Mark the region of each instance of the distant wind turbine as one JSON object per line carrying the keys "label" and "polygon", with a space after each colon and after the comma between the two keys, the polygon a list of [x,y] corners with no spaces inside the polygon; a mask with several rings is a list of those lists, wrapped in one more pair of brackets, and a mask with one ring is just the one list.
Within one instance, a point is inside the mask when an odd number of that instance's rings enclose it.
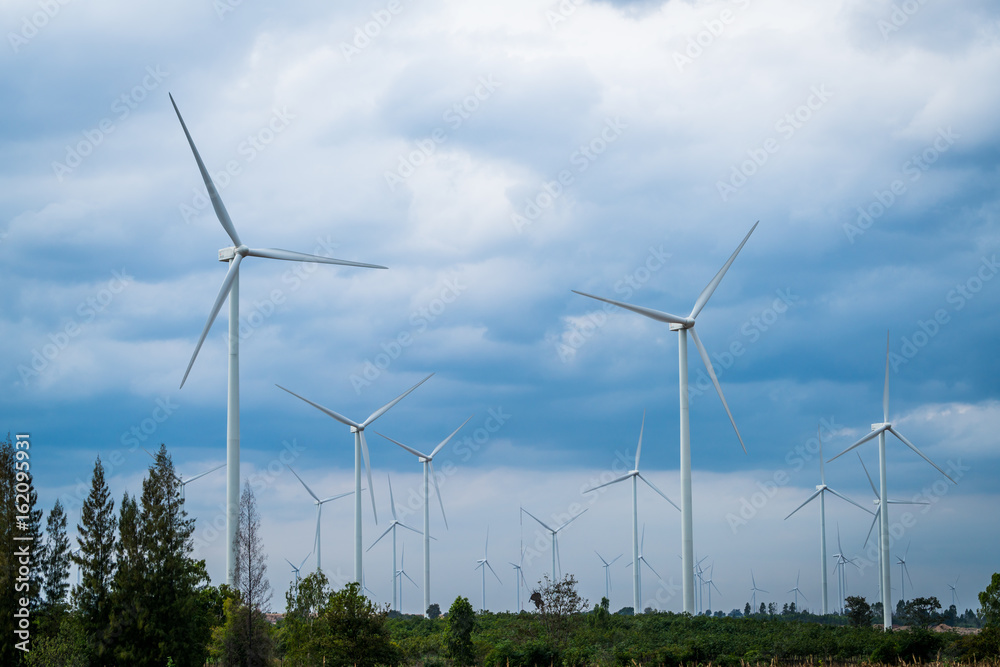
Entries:
{"label": "distant wind turbine", "polygon": [[693,615],[695,611],[694,590],[693,512],[692,505],[688,379],[687,334],[689,330],[712,382],[720,398],[745,453],[746,449],[722,391],[707,351],[695,331],[695,320],[709,300],[738,254],[759,223],[755,223],[734,253],[701,293],[697,299],[689,315],[685,317],[588,294],[574,290],[578,294],[620,307],[669,325],[670,330],[679,332],[679,393],[680,415],[680,446],[682,571],[683,611]]}
{"label": "distant wind turbine", "polygon": [[311,554],[311,551],[307,556],[303,558],[302,562],[297,566],[286,558],[285,559],[291,568],[295,576],[295,581],[297,582],[301,579],[300,572],[302,567]]}
{"label": "distant wind turbine", "polygon": [[272,248],[252,249],[243,244],[200,155],[173,98],[168,95],[193,154],[218,219],[233,245],[219,251],[218,260],[229,263],[229,268],[179,386],[183,388],[200,350],[225,300],[229,297],[229,349],[227,403],[227,548],[226,583],[232,587],[236,555],[235,539],[239,516],[240,474],[239,373],[239,266],[244,257],[253,257],[369,268],[386,269],[384,266],[354,262]]}
{"label": "distant wind turbine", "polygon": [[757,613],[758,609],[756,603],[756,592],[768,593],[769,591],[764,590],[757,587],[752,569],[751,568],[752,588],[751,587],[752,595],[752,600],[753,600],[751,609],[753,613]]}
{"label": "distant wind turbine", "polygon": [[680,508],[649,480],[639,472],[639,466],[644,428],[645,411],[644,411],[636,451],[634,469],[619,477],[606,483],[585,490],[584,494],[629,479],[631,480],[632,498],[632,533],[633,539],[632,543],[633,587],[633,609],[640,609],[640,599],[641,595],[640,570],[638,566],[639,552],[639,534],[637,508],[637,479],[641,479],[649,487],[680,512]]}
{"label": "distant wind turbine", "polygon": [[[643,525],[638,559],[638,570],[644,564],[662,583],[662,579],[656,570],[648,563],[643,554],[645,525]],[[633,609],[633,614],[636,615],[643,612],[641,608],[635,607]],[[625,567],[632,567],[632,563],[628,563]],[[639,581],[640,583],[640,595],[641,593],[641,577]]]}
{"label": "distant wind turbine", "polygon": [[517,591],[516,600],[517,598],[517,608],[518,612],[522,611],[523,609],[521,602],[521,587],[528,588],[527,583],[523,574],[523,560],[526,549],[522,546],[521,551],[521,555],[518,563],[509,562],[515,572],[515,583]]}
{"label": "distant wind turbine", "polygon": [[340,494],[330,497],[321,500],[292,468],[286,464],[288,468],[298,480],[313,499],[317,508],[314,550],[316,554],[316,570],[321,571],[321,519],[322,505],[328,502],[351,495],[353,491]]}
{"label": "distant wind turbine", "polygon": [[889,542],[888,500],[887,491],[887,470],[885,450],[885,433],[889,432],[953,483],[958,484],[898,431],[889,420],[888,410],[889,404],[889,334],[887,331],[885,380],[883,396],[883,422],[871,425],[871,432],[830,460],[831,461],[878,436],[880,487],[880,540],[881,590],[882,596],[884,629],[888,630],[892,629],[892,612],[890,583]]}
{"label": "distant wind turbine", "polygon": [[797,599],[800,594],[807,602],[808,600],[805,595],[801,592],[799,588],[800,572],[797,572],[796,584],[794,588],[789,590],[788,592],[794,592],[795,596],[794,598],[795,602],[796,610],[801,611]]}
{"label": "distant wind turbine", "polygon": [[910,545],[909,542],[903,556],[897,556],[897,564],[900,565],[901,571],[900,582],[901,580],[901,600],[905,601],[905,586],[904,575],[910,582],[912,590],[913,586],[912,581],[909,574],[906,559]]}
{"label": "distant wind turbine", "polygon": [[367,475],[369,492],[376,524],[377,519],[368,449],[364,433],[365,428],[381,416],[432,376],[432,373],[406,391],[372,413],[363,422],[356,422],[336,412],[311,401],[279,385],[276,386],[312,406],[341,423],[349,427],[355,438],[355,581],[360,582],[363,570],[362,517],[361,484],[361,475],[362,457]]}
{"label": "distant wind turbine", "polygon": [[826,485],[824,462],[822,451],[821,429],[817,428],[817,436],[819,444],[819,458],[821,478],[821,484],[816,487],[816,491],[804,502],[785,517],[785,521],[814,499],[818,497],[820,501],[820,523],[821,577],[822,611],[824,615],[829,614],[828,597],[828,583],[827,574],[828,570],[827,557],[827,549],[825,525],[825,494],[829,493],[852,504],[870,514],[871,512],[859,504],[843,495]]}
{"label": "distant wind turbine", "polygon": [[[405,545],[403,543],[400,561],[400,569],[396,573],[396,577],[398,581],[399,591],[399,608],[396,610],[402,613],[402,606],[403,578],[407,579],[417,588],[417,583],[405,572]],[[396,594],[394,589],[394,600]]]}
{"label": "distant wind turbine", "polygon": [[561,557],[559,554],[557,536],[560,531],[566,527],[589,509],[585,509],[561,524],[554,529],[536,517],[527,510],[521,507],[521,511],[531,517],[550,533],[552,540],[552,580],[554,584],[557,580],[557,558],[559,561],[559,570],[561,573]]}
{"label": "distant wind turbine", "polygon": [[714,561],[709,570],[709,574],[708,578],[704,582],[706,586],[708,593],[708,609],[710,612],[712,608],[711,601],[711,592],[712,588],[716,588],[714,589],[721,594],[721,592],[715,584],[713,580],[714,566]]}
{"label": "distant wind turbine", "polygon": [[959,601],[957,594],[957,584],[959,580],[960,574],[956,579],[954,584],[948,584],[948,588],[949,588],[952,594],[952,604],[957,608]]}
{"label": "distant wind turbine", "polygon": [[621,558],[623,554],[620,554],[610,561],[605,560],[601,554],[595,550],[595,553],[601,561],[603,565],[602,566],[605,571],[605,577],[606,587],[605,598],[610,601],[610,591],[611,587],[610,566],[616,561]]}
{"label": "distant wind turbine", "polygon": [[397,604],[396,583],[401,570],[397,570],[396,559],[397,548],[396,547],[396,530],[397,526],[411,531],[419,535],[421,532],[413,528],[398,520],[391,483],[391,478],[387,475],[390,497],[390,506],[393,519],[388,528],[370,545],[366,551],[370,551],[377,543],[391,531],[392,533],[392,542],[393,562],[392,566],[393,576],[393,594],[392,609],[396,611],[400,611],[401,601]]}
{"label": "distant wind turbine", "polygon": [[477,560],[477,564],[476,569],[482,569],[482,606],[481,611],[486,612],[486,601],[485,572],[487,568],[492,572],[497,580],[502,586],[502,582],[491,565],[488,560],[488,549],[489,527],[487,526],[486,538],[484,550],[484,558]]}
{"label": "distant wind turbine", "polygon": [[430,454],[424,454],[402,443],[382,434],[377,434],[418,457],[418,461],[423,464],[423,506],[424,524],[423,531],[424,539],[423,544],[424,570],[423,577],[424,612],[425,616],[430,606],[430,540],[429,517],[429,481],[433,479],[435,493],[438,499],[443,519],[447,530],[448,526],[436,475],[434,474],[433,459],[447,444],[468,422],[472,418],[471,416],[434,448]]}
{"label": "distant wind turbine", "polygon": [[[181,496],[182,500],[185,499],[185,495],[186,485],[222,468],[226,467],[226,462],[215,467],[186,479],[182,476],[180,474],[174,473],[175,479],[179,482],[181,489]],[[143,448],[143,451],[155,460],[156,456],[150,451]]]}

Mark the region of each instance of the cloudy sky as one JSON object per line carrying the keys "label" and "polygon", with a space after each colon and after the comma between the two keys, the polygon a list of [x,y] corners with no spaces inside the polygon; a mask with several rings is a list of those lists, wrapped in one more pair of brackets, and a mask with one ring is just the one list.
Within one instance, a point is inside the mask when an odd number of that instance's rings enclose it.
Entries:
{"label": "cloudy sky", "polygon": [[[450,530],[432,506],[433,600],[445,607],[459,594],[481,605],[478,560],[489,528],[489,558],[504,582],[487,581],[488,608],[516,607],[512,567],[523,539],[525,578],[533,584],[549,569],[549,544],[518,505],[547,521],[589,511],[560,535],[563,571],[575,574],[592,604],[605,592],[600,560],[630,551],[628,485],[585,496],[581,490],[630,468],[645,410],[642,469],[672,500],[679,501],[677,338],[665,325],[576,295],[575,289],[683,315],[757,220],[761,221],[697,322],[749,454],[744,454],[693,345],[689,351],[696,553],[714,566],[713,608],[744,607],[753,570],[763,601],[787,602],[798,571],[809,608],[819,607],[818,506],[783,520],[819,484],[818,428],[829,459],[879,422],[889,331],[891,418],[905,435],[960,482],[956,487],[896,441],[889,446],[889,496],[930,503],[892,509],[895,557],[909,548],[906,595],[937,595],[947,606],[955,579],[961,608],[972,607],[997,565],[998,503],[1000,404],[998,217],[1000,10],[991,2],[840,1],[799,6],[773,0],[666,1],[518,0],[502,3],[372,0],[342,8],[311,1],[284,7],[248,0],[148,3],[11,0],[2,7],[0,242],[3,428],[31,435],[33,468],[44,509],[62,497],[75,524],[96,456],[104,458],[114,496],[138,492],[150,460],[141,448],[166,443],[180,474],[191,476],[225,462],[227,308],[217,319],[183,389],[179,383],[225,274],[216,252],[231,244],[214,213],[168,96],[172,92],[244,243],[389,266],[387,271],[247,259],[241,266],[242,477],[253,481],[263,517],[276,610],[283,610],[289,567],[311,552],[316,510],[286,461],[323,497],[353,489],[353,446],[349,429],[273,386],[277,383],[358,420],[431,373],[433,377],[368,430],[380,523],[365,498],[365,546],[388,525],[388,474],[404,520],[420,527],[419,463],[371,430],[426,450],[472,418],[436,459]],[[680,610],[680,514],[645,488],[639,498],[646,557],[662,578],[644,574],[643,606]],[[197,550],[216,584],[225,580],[222,521],[225,475],[220,470],[188,486],[188,510],[198,519]],[[863,547],[870,520],[858,508],[828,502],[829,548],[862,559],[846,575],[849,592],[875,597],[876,579]],[[342,582],[353,573],[351,499],[324,507],[322,568]],[[869,507],[872,493],[854,452],[826,466],[830,485]],[[379,601],[390,600],[391,547],[383,540],[366,557],[366,581]],[[627,555],[612,566],[612,608],[632,605]],[[401,534],[407,573],[420,582],[419,537]],[[421,591],[406,583],[403,610],[420,612]],[[875,447],[858,449],[870,471],[878,468]]]}

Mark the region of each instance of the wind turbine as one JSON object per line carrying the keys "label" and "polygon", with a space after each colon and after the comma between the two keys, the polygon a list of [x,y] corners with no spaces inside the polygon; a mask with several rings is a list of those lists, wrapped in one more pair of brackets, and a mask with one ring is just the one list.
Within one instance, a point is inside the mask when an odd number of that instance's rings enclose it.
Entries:
{"label": "wind turbine", "polygon": [[798,571],[796,581],[796,586],[787,592],[795,592],[795,601],[796,611],[800,611],[797,599],[800,594],[807,602],[808,600],[804,594],[800,591],[799,586],[800,573]]}
{"label": "wind turbine", "polygon": [[531,517],[549,532],[552,538],[552,580],[554,584],[557,580],[556,570],[557,558],[559,559],[559,569],[561,572],[561,557],[559,554],[557,535],[560,531],[578,518],[590,508],[585,509],[561,524],[554,529],[533,515],[527,510],[521,507],[521,511]]}
{"label": "wind turbine", "polygon": [[712,608],[711,601],[711,589],[714,588],[721,596],[721,592],[718,588],[714,583],[713,579],[714,567],[714,561],[709,570],[709,575],[705,582],[708,593],[708,609],[710,612]]}
{"label": "wind turbine", "polygon": [[759,223],[755,223],[734,253],[698,297],[689,315],[685,317],[574,291],[578,294],[627,309],[654,320],[668,324],[670,330],[679,332],[679,394],[680,416],[680,457],[682,533],[682,572],[683,608],[686,613],[694,614],[693,510],[692,506],[688,378],[687,334],[689,330],[710,377],[745,452],[746,449],[725,399],[708,354],[695,331],[695,320],[709,300],[738,254]]}
{"label": "wind turbine", "polygon": [[819,458],[821,478],[821,485],[817,486],[815,492],[803,503],[785,517],[785,521],[815,498],[819,497],[820,503],[820,523],[821,575],[822,613],[825,615],[829,613],[828,606],[828,588],[827,571],[828,573],[826,534],[825,529],[825,494],[829,493],[850,503],[868,513],[872,513],[859,504],[827,486],[825,480],[825,470],[822,449],[821,431],[818,426],[817,435],[819,446]]}
{"label": "wind turbine", "polygon": [[854,559],[847,558],[842,549],[838,523],[837,538],[838,552],[833,555],[838,559],[834,569],[838,571],[838,588],[840,608],[842,614],[845,607],[846,589],[846,564],[852,564],[857,568],[858,566]]}
{"label": "wind turbine", "polygon": [[[396,571],[396,578],[399,584],[399,608],[396,610],[401,613],[402,602],[403,582],[402,580],[404,577],[417,587],[416,582],[405,572],[405,545],[403,543],[400,562],[400,569]],[[396,596],[395,587],[395,581],[394,584],[394,601]]]}
{"label": "wind turbine", "polygon": [[418,457],[419,462],[423,463],[423,473],[424,501],[423,505],[424,523],[423,533],[424,537],[424,576],[423,580],[424,602],[424,614],[426,615],[430,605],[430,542],[429,519],[429,479],[433,479],[435,491],[438,498],[443,520],[447,530],[448,526],[438,483],[433,467],[433,459],[444,447],[465,425],[472,418],[471,416],[435,447],[429,455],[420,452],[406,445],[380,433],[379,435]]}
{"label": "wind turbine", "polygon": [[752,608],[751,606],[752,613],[757,613],[756,596],[756,592],[762,592],[767,593],[769,592],[763,589],[759,589],[756,585],[754,575],[751,569],[752,587]]}
{"label": "wind turbine", "polygon": [[595,553],[599,558],[603,564],[603,567],[605,571],[606,589],[605,598],[610,601],[611,578],[609,569],[612,564],[622,557],[623,554],[620,554],[610,561],[605,560],[601,554],[595,550]]}
{"label": "wind turbine", "polygon": [[477,560],[477,565],[475,569],[482,569],[482,605],[481,612],[486,612],[485,579],[485,572],[487,567],[492,572],[497,580],[502,586],[502,582],[491,565],[488,560],[488,549],[489,527],[487,527],[486,538],[484,550],[484,558]]}
{"label": "wind turbine", "polygon": [[377,525],[377,512],[375,505],[368,447],[363,430],[401,400],[430,378],[432,373],[412,387],[372,413],[363,422],[356,422],[336,412],[311,401],[279,385],[276,386],[312,406],[341,423],[349,427],[354,436],[355,446],[355,581],[360,583],[363,569],[362,536],[361,466],[363,458],[368,480],[369,490],[374,517]]}
{"label": "wind turbine", "polygon": [[353,494],[353,491],[326,498],[321,500],[292,468],[286,464],[288,468],[303,486],[309,494],[314,499],[317,510],[315,542],[314,548],[316,555],[316,567],[317,571],[321,571],[321,519],[322,505],[326,503]]}
{"label": "wind turbine", "polygon": [[[186,485],[219,469],[226,467],[225,462],[211,469],[196,475],[185,480],[181,475],[174,473],[174,477],[178,481],[181,488],[181,496],[182,500],[185,499],[185,493]],[[149,456],[155,460],[156,456],[148,450],[144,448],[143,449]]]}
{"label": "wind turbine", "polygon": [[[639,555],[637,561],[638,563],[637,570],[644,564],[662,583],[662,579],[653,567],[648,563],[643,554],[645,525],[643,525],[642,534],[640,542]],[[642,613],[640,607],[633,607],[633,614],[636,615]],[[641,577],[639,578],[640,586],[640,595],[641,593]],[[632,567],[631,562],[625,566],[628,567]]]}
{"label": "wind turbine", "polygon": [[959,603],[957,592],[957,585],[960,575],[956,579],[954,584],[948,584],[948,588],[949,588],[952,594],[952,604],[957,607]]}
{"label": "wind turbine", "polygon": [[300,571],[306,561],[311,554],[311,552],[304,558],[303,558],[302,562],[297,566],[286,558],[285,559],[290,566],[295,576],[295,580],[297,583],[300,579]]}
{"label": "wind turbine", "polygon": [[383,266],[348,261],[273,248],[252,249],[243,244],[171,95],[170,99],[196,161],[218,219],[233,245],[219,251],[218,260],[229,263],[229,268],[180,384],[183,387],[206,337],[227,297],[229,301],[227,420],[227,548],[226,583],[232,587],[236,553],[235,537],[239,518],[240,473],[239,386],[239,269],[241,261],[246,256],[291,261],[297,261],[369,268],[387,268]]}
{"label": "wind turbine", "polygon": [[907,547],[902,557],[897,556],[897,564],[900,565],[901,571],[900,582],[901,580],[901,600],[905,601],[905,583],[903,576],[905,573],[906,579],[910,580],[911,590],[913,587],[912,580],[910,577],[906,563],[906,557],[911,543],[908,543]]}
{"label": "wind turbine", "polygon": [[880,543],[881,588],[882,596],[884,629],[888,630],[892,628],[892,613],[890,583],[890,566],[888,556],[889,542],[888,501],[887,492],[886,439],[885,435],[888,431],[953,483],[957,483],[907,439],[895,429],[888,416],[889,394],[889,333],[887,332],[885,380],[883,398],[883,422],[871,425],[871,432],[830,460],[834,460],[851,450],[873,439],[878,436],[880,487],[879,513],[880,517]]}
{"label": "wind turbine", "polygon": [[601,488],[631,478],[632,498],[632,507],[633,561],[633,609],[640,609],[640,588],[640,574],[638,565],[639,553],[639,536],[637,510],[637,478],[641,480],[680,512],[680,508],[638,471],[641,451],[645,412],[644,411],[636,452],[634,469],[623,475],[611,481],[586,490],[583,493],[595,491]]}
{"label": "wind turbine", "polygon": [[518,612],[523,610],[521,603],[521,596],[520,592],[522,585],[525,589],[529,588],[523,574],[523,560],[525,549],[522,545],[521,551],[521,555],[518,563],[509,562],[512,566],[515,572],[515,582],[517,590],[517,606]]}
{"label": "wind turbine", "polygon": [[698,585],[696,588],[696,608],[699,615],[703,612],[703,588],[705,584],[704,578],[703,576],[705,572],[701,565],[708,558],[707,556],[695,562],[695,576],[698,581]]}
{"label": "wind turbine", "polygon": [[410,530],[415,533],[421,534],[419,531],[405,524],[398,520],[394,500],[391,484],[391,479],[387,474],[390,496],[390,505],[393,519],[389,526],[368,548],[366,552],[371,550],[381,539],[391,531],[392,532],[393,572],[393,597],[392,608],[400,612],[401,602],[397,605],[396,586],[396,581],[401,570],[396,570],[396,530],[397,526]]}

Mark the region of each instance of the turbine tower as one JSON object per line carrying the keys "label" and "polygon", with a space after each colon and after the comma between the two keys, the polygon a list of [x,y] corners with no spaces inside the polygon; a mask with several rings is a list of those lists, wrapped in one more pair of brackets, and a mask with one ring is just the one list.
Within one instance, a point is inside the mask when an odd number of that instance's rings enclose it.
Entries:
{"label": "turbine tower", "polygon": [[549,532],[552,538],[552,581],[554,584],[557,580],[557,557],[559,560],[559,569],[561,572],[561,557],[559,554],[557,535],[560,531],[578,518],[590,508],[585,509],[578,514],[572,517],[555,528],[551,527],[533,515],[527,510],[521,507],[521,511],[531,517]]}
{"label": "turbine tower", "polygon": [[419,462],[423,463],[423,481],[424,501],[423,505],[424,523],[423,535],[424,565],[423,587],[424,595],[424,616],[430,606],[430,542],[429,519],[429,480],[433,479],[434,486],[441,510],[443,520],[447,529],[448,525],[438,484],[437,478],[434,474],[433,459],[444,447],[465,425],[472,418],[471,416],[435,447],[429,455],[420,452],[406,445],[380,433],[377,434],[418,457]]}
{"label": "turbine tower", "polygon": [[821,429],[817,428],[817,436],[819,444],[819,458],[821,478],[821,485],[817,486],[815,492],[803,503],[785,517],[785,521],[811,501],[818,497],[820,501],[820,523],[821,575],[822,613],[825,615],[829,613],[828,602],[828,586],[827,571],[828,573],[826,534],[825,529],[825,494],[829,493],[850,503],[868,513],[872,513],[859,504],[834,490],[826,485],[824,461],[822,451]]}
{"label": "turbine tower", "polygon": [[623,481],[631,478],[632,498],[632,532],[633,540],[632,549],[633,557],[632,561],[633,569],[633,609],[641,609],[640,602],[640,573],[638,565],[639,553],[639,537],[637,507],[637,479],[640,479],[675,508],[681,510],[667,496],[638,471],[644,427],[645,412],[644,411],[636,452],[634,469],[623,475],[611,481],[586,490],[583,493],[593,492],[603,487]]}
{"label": "turbine tower", "polygon": [[695,320],[711,297],[738,254],[759,223],[755,223],[734,253],[698,297],[689,315],[685,317],[574,291],[578,294],[627,309],[652,319],[669,325],[670,330],[678,332],[679,336],[680,469],[681,484],[682,542],[682,573],[683,611],[694,615],[694,565],[690,438],[688,388],[688,369],[687,334],[689,330],[711,380],[720,398],[745,452],[747,452],[723,394],[708,353],[695,331]]}
{"label": "turbine tower", "polygon": [[887,331],[885,380],[883,396],[883,423],[871,424],[872,431],[829,461],[831,461],[878,436],[880,487],[880,501],[879,505],[880,523],[880,542],[881,590],[883,609],[883,619],[884,629],[888,630],[892,629],[892,613],[890,583],[890,565],[888,556],[889,542],[888,502],[887,491],[886,438],[885,433],[889,432],[953,483],[958,484],[898,431],[889,420],[888,410],[889,402],[889,335]]}
{"label": "turbine tower", "polygon": [[360,263],[272,248],[252,249],[243,244],[171,95],[170,99],[193,154],[218,219],[233,245],[219,251],[218,261],[229,262],[229,268],[180,384],[183,388],[204,341],[227,297],[229,301],[227,419],[227,548],[226,583],[232,587],[236,553],[235,538],[239,517],[240,472],[239,370],[239,266],[244,257],[252,257],[384,269],[384,266]]}
{"label": "turbine tower", "polygon": [[610,601],[611,578],[609,569],[612,564],[622,557],[623,554],[620,554],[610,561],[605,560],[601,554],[595,550],[595,554],[597,554],[603,565],[605,572],[606,589],[605,598]]}
{"label": "turbine tower", "polygon": [[288,468],[298,480],[314,500],[317,509],[316,528],[314,550],[316,554],[316,567],[317,571],[321,571],[321,519],[322,505],[326,503],[353,494],[353,491],[344,493],[330,497],[321,500],[292,468],[286,464]]}
{"label": "turbine tower", "polygon": [[387,474],[390,496],[390,506],[393,519],[389,526],[368,548],[366,552],[371,550],[381,539],[391,531],[392,533],[392,541],[393,563],[392,567],[393,575],[393,595],[392,608],[396,611],[400,611],[401,601],[397,605],[396,586],[396,581],[401,570],[397,570],[396,563],[396,530],[397,526],[410,530],[415,533],[421,534],[419,531],[399,521],[397,516],[391,484],[391,479]]}
{"label": "turbine tower", "polygon": [[378,523],[375,505],[368,447],[363,430],[427,380],[434,374],[430,374],[412,387],[372,413],[363,422],[355,422],[323,406],[313,402],[279,385],[276,386],[312,406],[341,423],[349,427],[354,436],[355,444],[355,581],[361,583],[363,567],[361,479],[361,467],[363,458],[369,486],[368,488],[376,524]]}
{"label": "turbine tower", "polygon": [[482,605],[481,612],[486,612],[486,601],[485,572],[487,567],[492,572],[497,580],[502,586],[502,582],[491,565],[488,560],[488,548],[489,526],[487,526],[486,538],[484,550],[484,558],[477,560],[477,565],[475,569],[482,569]]}

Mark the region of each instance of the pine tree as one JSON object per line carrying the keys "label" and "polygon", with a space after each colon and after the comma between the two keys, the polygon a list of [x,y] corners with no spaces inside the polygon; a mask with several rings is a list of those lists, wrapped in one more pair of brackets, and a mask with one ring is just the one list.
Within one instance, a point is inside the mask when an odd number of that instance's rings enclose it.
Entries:
{"label": "pine tree", "polygon": [[44,599],[41,617],[41,633],[46,636],[53,636],[58,632],[59,626],[66,614],[68,607],[66,598],[69,586],[68,581],[70,562],[70,544],[66,533],[67,518],[60,501],[57,500],[47,519],[44,555],[41,565]]}
{"label": "pine tree", "polygon": [[[0,441],[0,630],[4,639],[0,642],[0,665],[19,665],[24,653],[16,648],[22,640],[14,631],[21,628],[15,614],[21,607],[19,603],[22,598],[28,599],[28,615],[32,620],[31,635],[37,632],[36,618],[41,602],[41,572],[39,567],[44,550],[41,529],[42,510],[36,509],[37,497],[30,469],[30,455],[25,441],[12,442],[9,432],[5,440]],[[26,575],[20,571],[23,565],[28,571]],[[22,561],[25,557],[29,562],[27,566]],[[24,647],[30,649],[30,641]]]}
{"label": "pine tree", "polygon": [[263,550],[263,541],[260,529],[260,519],[252,489],[247,481],[241,495],[239,520],[236,536],[236,558],[234,570],[234,582],[241,604],[239,610],[233,610],[238,623],[227,623],[224,654],[227,664],[240,664],[248,667],[269,664],[274,646],[269,633],[269,625],[263,614],[271,597],[270,585],[266,575],[266,557]]}
{"label": "pine tree", "polygon": [[139,511],[137,501],[126,492],[122,498],[118,523],[119,535],[115,548],[116,567],[112,583],[109,623],[98,651],[100,655],[113,655],[119,664],[132,664],[144,652],[143,635],[139,628],[148,621],[149,615],[144,582],[145,562],[139,536]]}
{"label": "pine tree", "polygon": [[90,641],[92,657],[100,664],[108,654],[107,650],[108,643],[106,635],[110,624],[111,610],[111,585],[115,568],[115,533],[118,524],[114,512],[114,504],[105,480],[102,462],[99,456],[95,462],[91,489],[81,508],[81,523],[77,525],[79,551],[70,557],[80,570],[80,583],[72,588],[72,599],[79,615],[84,635]]}

